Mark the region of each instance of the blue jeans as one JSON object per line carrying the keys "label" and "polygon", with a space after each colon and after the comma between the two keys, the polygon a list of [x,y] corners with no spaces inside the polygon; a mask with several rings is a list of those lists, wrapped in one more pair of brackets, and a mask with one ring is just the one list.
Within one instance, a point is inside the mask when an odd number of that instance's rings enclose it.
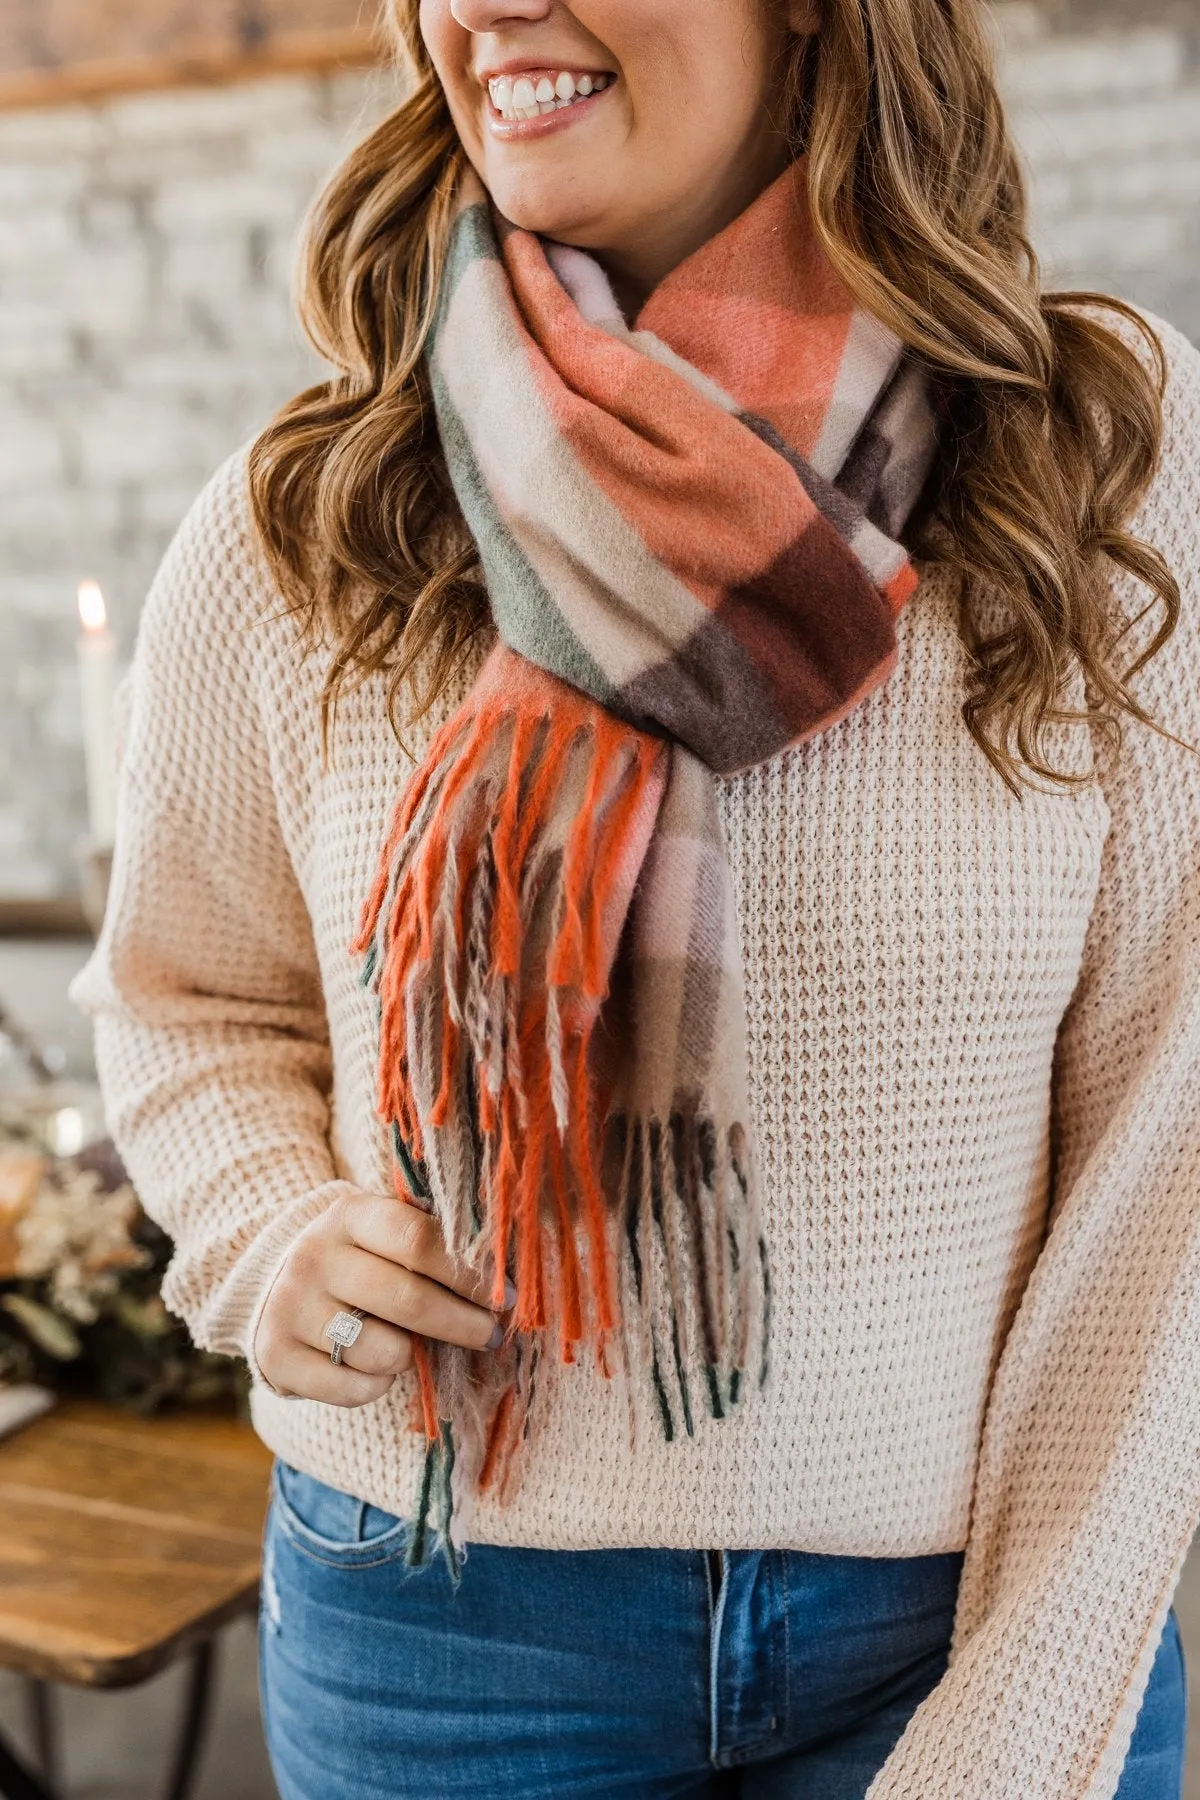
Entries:
{"label": "blue jeans", "polygon": [[[677,1796],[743,1796],[747,1800],[860,1800],[920,1703],[945,1671],[962,1555],[877,1559],[776,1551],[623,1550],[572,1552],[471,1545],[457,1592],[440,1560],[416,1571],[405,1567],[407,1524],[279,1463],[268,1522],[260,1632],[261,1672],[267,1740],[282,1800],[489,1800],[514,1793],[524,1800],[663,1800]],[[1186,1709],[1183,1655],[1173,1610],[1158,1650],[1117,1800],[1180,1800]]]}

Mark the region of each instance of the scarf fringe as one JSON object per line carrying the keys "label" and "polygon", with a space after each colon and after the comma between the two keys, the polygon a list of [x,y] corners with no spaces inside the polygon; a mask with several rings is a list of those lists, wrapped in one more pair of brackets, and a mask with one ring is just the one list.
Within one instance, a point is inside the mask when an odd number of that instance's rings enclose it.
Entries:
{"label": "scarf fringe", "polygon": [[523,706],[499,687],[476,695],[439,733],[397,809],[352,949],[365,957],[361,981],[376,994],[379,1031],[378,1114],[391,1126],[396,1194],[436,1211],[451,1255],[491,1282],[491,1306],[503,1310],[507,1275],[518,1292],[507,1337],[497,1352],[470,1352],[418,1339],[417,1410],[428,1448],[408,1560],[424,1563],[436,1538],[457,1581],[477,1492],[510,1498],[533,1427],[538,1364],[545,1336],[556,1327],[560,1360],[571,1364],[588,1344],[601,1374],[625,1373],[633,1438],[647,1397],[665,1437],[694,1433],[699,1406],[718,1419],[737,1405],[753,1377],[766,1381],[770,1307],[767,1260],[742,1124],[719,1129],[696,1097],[677,1098],[664,1119],[613,1113],[619,1071],[606,1069],[599,1010],[609,995],[617,940],[661,797],[663,746],[564,685],[552,705]]}

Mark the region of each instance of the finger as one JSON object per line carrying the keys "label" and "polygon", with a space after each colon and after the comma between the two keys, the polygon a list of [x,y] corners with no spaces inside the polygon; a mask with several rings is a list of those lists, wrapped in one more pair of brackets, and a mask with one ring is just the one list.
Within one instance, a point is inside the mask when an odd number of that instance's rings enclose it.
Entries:
{"label": "finger", "polygon": [[494,1270],[481,1275],[450,1256],[439,1221],[418,1207],[398,1199],[369,1196],[347,1212],[347,1228],[351,1241],[362,1249],[424,1275],[470,1301],[499,1311],[514,1305],[516,1290],[502,1278],[501,1294],[497,1294]]}
{"label": "finger", "polygon": [[[362,1321],[362,1328],[354,1344],[342,1350],[340,1364],[373,1375],[404,1373],[412,1364],[412,1342],[410,1333],[388,1322],[369,1316]],[[351,1308],[325,1294],[304,1302],[295,1321],[296,1336],[302,1343],[331,1357],[333,1343],[326,1335],[326,1329],[337,1312]]]}
{"label": "finger", "polygon": [[326,1279],[331,1291],[348,1297],[365,1312],[408,1331],[467,1348],[488,1348],[498,1321],[493,1313],[464,1299],[429,1277],[351,1244],[331,1248]]}
{"label": "finger", "polygon": [[280,1361],[280,1366],[272,1375],[272,1383],[283,1396],[303,1398],[345,1408],[354,1408],[369,1404],[383,1397],[393,1385],[396,1376],[388,1374],[368,1374],[346,1366],[333,1364],[330,1357],[298,1342]]}

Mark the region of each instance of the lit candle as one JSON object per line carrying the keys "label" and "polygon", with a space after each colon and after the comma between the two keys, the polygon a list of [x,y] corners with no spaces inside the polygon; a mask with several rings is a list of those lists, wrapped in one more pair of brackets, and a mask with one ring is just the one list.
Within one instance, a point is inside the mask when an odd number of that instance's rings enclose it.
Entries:
{"label": "lit candle", "polygon": [[79,613],[84,628],[76,644],[82,704],[82,719],[86,766],[90,835],[95,848],[111,848],[115,835],[116,771],[115,767],[114,712],[117,640],[107,625],[106,610],[101,588],[94,580],[81,581],[78,592]]}

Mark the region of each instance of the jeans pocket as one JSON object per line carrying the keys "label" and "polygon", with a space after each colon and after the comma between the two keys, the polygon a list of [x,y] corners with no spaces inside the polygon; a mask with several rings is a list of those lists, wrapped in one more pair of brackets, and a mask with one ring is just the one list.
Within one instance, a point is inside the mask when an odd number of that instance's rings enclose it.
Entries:
{"label": "jeans pocket", "polygon": [[277,1459],[272,1483],[272,1513],[279,1530],[295,1548],[318,1562],[342,1568],[371,1568],[404,1557],[410,1540],[410,1523],[365,1501],[337,1489]]}

